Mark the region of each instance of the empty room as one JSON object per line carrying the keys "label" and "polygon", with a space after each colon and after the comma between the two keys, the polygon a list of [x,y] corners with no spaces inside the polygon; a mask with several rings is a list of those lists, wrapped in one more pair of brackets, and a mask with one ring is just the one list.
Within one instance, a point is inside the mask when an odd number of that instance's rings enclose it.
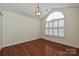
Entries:
{"label": "empty room", "polygon": [[79,3],[0,3],[0,56],[79,56]]}

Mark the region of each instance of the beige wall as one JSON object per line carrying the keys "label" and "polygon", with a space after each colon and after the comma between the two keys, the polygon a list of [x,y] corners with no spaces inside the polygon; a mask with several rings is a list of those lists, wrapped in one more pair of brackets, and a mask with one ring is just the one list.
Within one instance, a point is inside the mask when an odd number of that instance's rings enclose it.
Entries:
{"label": "beige wall", "polygon": [[1,30],[1,13],[0,16],[0,50],[1,48],[1,33],[2,35]]}
{"label": "beige wall", "polygon": [[53,41],[67,45],[68,45],[79,48],[79,8],[65,8],[64,7],[63,12],[65,16],[65,35],[64,39],[60,38],[51,37],[47,36],[46,37],[44,33],[45,27],[45,18],[42,18],[40,22],[41,38],[45,38],[45,39]]}
{"label": "beige wall", "polygon": [[2,13],[1,12],[2,10],[0,8],[0,51],[2,47]]}
{"label": "beige wall", "polygon": [[2,14],[3,12],[3,47],[12,45],[20,43],[25,42],[39,38],[39,32],[40,24],[39,20],[35,19],[34,19],[30,17],[25,16],[10,12],[6,11],[3,10]]}

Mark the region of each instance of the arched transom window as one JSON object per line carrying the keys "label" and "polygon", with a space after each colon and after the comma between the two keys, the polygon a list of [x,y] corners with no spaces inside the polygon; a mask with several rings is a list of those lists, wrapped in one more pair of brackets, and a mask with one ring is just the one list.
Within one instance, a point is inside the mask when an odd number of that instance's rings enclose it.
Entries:
{"label": "arched transom window", "polygon": [[45,29],[46,27],[45,31],[45,35],[55,36],[64,37],[64,17],[63,13],[59,11],[56,11],[52,13],[47,17],[46,22],[46,26]]}

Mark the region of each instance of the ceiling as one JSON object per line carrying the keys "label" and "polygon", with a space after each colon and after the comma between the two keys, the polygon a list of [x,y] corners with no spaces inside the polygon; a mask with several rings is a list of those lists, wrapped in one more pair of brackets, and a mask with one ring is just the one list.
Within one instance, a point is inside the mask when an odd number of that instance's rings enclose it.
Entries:
{"label": "ceiling", "polygon": [[[34,17],[32,18],[37,18],[34,12],[35,12],[35,8],[37,7],[37,3],[0,3],[0,8],[2,8],[8,11],[9,11],[20,14],[27,16]],[[41,17],[42,17],[48,13],[52,8],[64,8],[75,7],[79,7],[79,3],[39,3],[42,13]]]}

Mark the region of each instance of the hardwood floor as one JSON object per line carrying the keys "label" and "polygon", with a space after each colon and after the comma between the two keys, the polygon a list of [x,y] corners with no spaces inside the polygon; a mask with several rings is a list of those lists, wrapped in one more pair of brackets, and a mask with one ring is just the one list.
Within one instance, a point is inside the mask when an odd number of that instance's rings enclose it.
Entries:
{"label": "hardwood floor", "polygon": [[7,47],[3,48],[0,53],[2,53],[0,55],[3,56],[75,56],[75,55],[79,56],[79,49],[77,48],[72,47],[61,44],[54,42],[49,41],[44,39],[37,39],[39,40],[34,40],[32,41],[19,44]]}

